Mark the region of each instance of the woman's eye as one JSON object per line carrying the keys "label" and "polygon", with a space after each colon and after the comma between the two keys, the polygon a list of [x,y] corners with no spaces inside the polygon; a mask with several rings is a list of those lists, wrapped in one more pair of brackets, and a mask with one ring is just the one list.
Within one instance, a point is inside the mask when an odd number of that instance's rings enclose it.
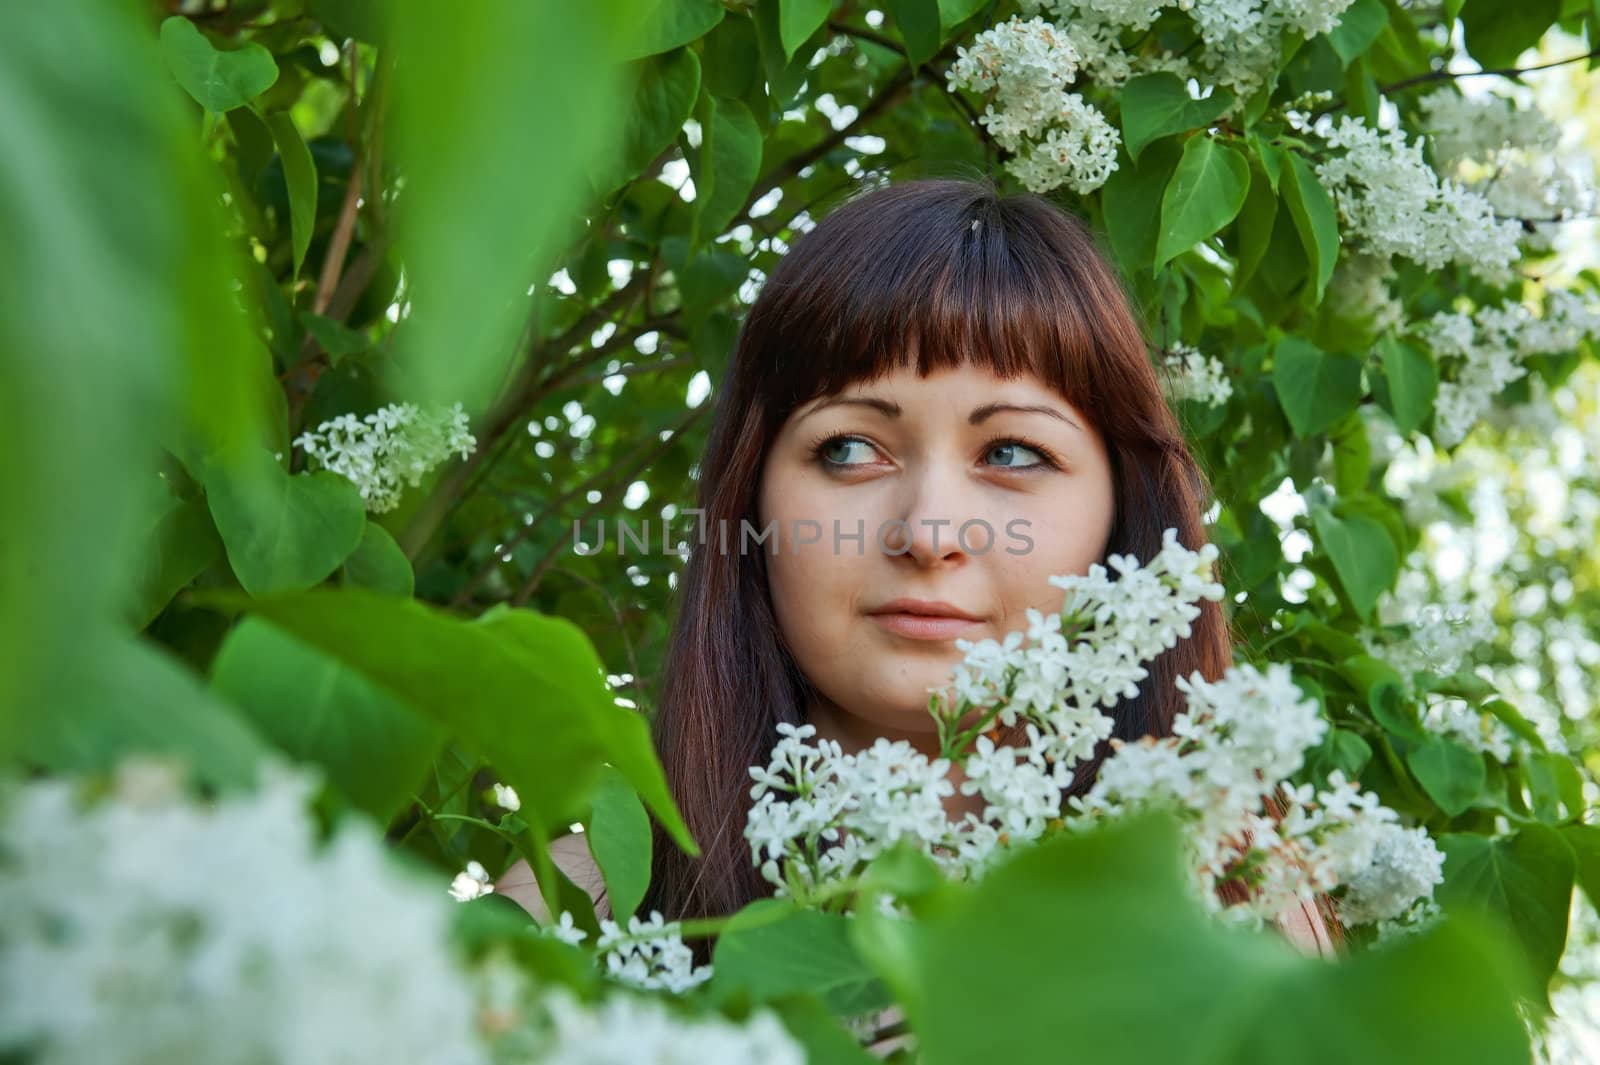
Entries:
{"label": "woman's eye", "polygon": [[[850,461],[851,449],[855,447],[871,450],[867,442],[858,438],[846,437],[837,437],[823,443],[818,451],[828,462],[837,465],[854,465],[859,463]],[[862,454],[863,459],[868,456]]]}
{"label": "woman's eye", "polygon": [[[995,465],[1022,468],[1044,464],[1044,459],[1040,452],[1021,443],[1007,442],[991,448],[986,455],[993,460]],[[1034,461],[1026,461],[1024,456],[1032,456]]]}

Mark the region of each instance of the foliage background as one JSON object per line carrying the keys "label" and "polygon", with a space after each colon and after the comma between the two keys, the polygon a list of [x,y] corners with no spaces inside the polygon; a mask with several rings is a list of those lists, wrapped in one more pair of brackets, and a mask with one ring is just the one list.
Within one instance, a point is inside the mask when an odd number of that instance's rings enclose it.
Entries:
{"label": "foliage background", "polygon": [[[642,808],[677,824],[645,737],[681,557],[659,552],[663,522],[686,548],[695,464],[740,316],[788,243],[863,182],[999,169],[1004,154],[976,121],[984,102],[945,83],[957,48],[1016,9],[997,0],[710,0],[582,5],[375,5],[356,0],[240,0],[230,3],[67,4],[25,11],[0,51],[7,175],[2,205],[5,453],[0,626],[20,655],[3,679],[3,738],[20,763],[38,770],[101,769],[136,748],[184,754],[209,786],[240,786],[272,746],[326,768],[325,812],[364,810],[416,859],[453,871],[472,858],[496,869],[527,852],[569,903],[579,889],[550,873],[544,846],[574,823],[620,843],[598,859],[623,901],[640,893]],[[1166,176],[1124,156],[1105,190],[1052,195],[1101,229],[1160,345],[1192,344],[1223,361],[1234,392],[1225,409],[1175,400],[1217,490],[1215,520],[1242,658],[1289,661],[1338,727],[1310,768],[1344,768],[1447,843],[1446,906],[1504,917],[1536,976],[1574,1010],[1600,882],[1600,832],[1582,814],[1599,796],[1592,693],[1600,672],[1600,582],[1595,549],[1600,380],[1593,343],[1538,355],[1464,444],[1437,446],[1430,399],[1396,382],[1397,370],[1437,383],[1443,361],[1338,313],[1315,279],[1353,244],[1297,220],[1284,183],[1231,206],[1199,195],[1188,219],[1156,210]],[[1521,78],[1600,150],[1593,57],[1600,7],[1586,0],[1518,4],[1361,0],[1338,33],[1294,48],[1249,120],[1168,130],[1143,157],[1173,161],[1186,141],[1211,137],[1261,172],[1287,101],[1317,90],[1375,117],[1382,99],[1414,127],[1419,96],[1473,69],[1586,58]],[[306,468],[294,438],[324,421],[398,400],[466,406],[479,445],[383,514],[367,514],[350,482]],[[1489,287],[1461,267],[1402,267],[1393,290],[1411,321],[1456,304],[1532,300],[1555,285],[1595,298],[1594,223],[1579,218],[1509,286]],[[1384,657],[1424,603],[1457,596],[1490,613],[1497,633],[1450,676],[1410,675]],[[1428,727],[1427,690],[1461,697],[1522,740],[1504,760]],[[650,520],[652,552],[627,559],[572,551],[574,522]],[[1279,220],[1268,270],[1241,283],[1235,269],[1262,216]],[[1156,270],[1146,245],[1180,222],[1205,235]],[[510,822],[495,819],[488,784],[514,782],[525,806]]]}

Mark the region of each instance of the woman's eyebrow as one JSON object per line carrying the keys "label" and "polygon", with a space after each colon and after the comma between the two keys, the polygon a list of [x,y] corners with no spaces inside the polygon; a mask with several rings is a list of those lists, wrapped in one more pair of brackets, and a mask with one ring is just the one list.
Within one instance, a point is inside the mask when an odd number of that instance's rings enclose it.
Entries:
{"label": "woman's eyebrow", "polygon": [[[1057,409],[1047,405],[1026,405],[1007,403],[991,403],[975,408],[969,416],[969,424],[978,425],[994,414],[1003,412],[1038,413],[1053,417],[1070,425],[1081,432],[1082,428],[1072,419]],[[904,410],[892,401],[874,397],[839,397],[827,400],[813,407],[806,416],[817,413],[829,407],[839,405],[853,405],[864,406],[874,409],[891,418],[898,418]]]}
{"label": "woman's eyebrow", "polygon": [[878,410],[886,416],[892,418],[899,417],[903,411],[899,405],[890,401],[873,397],[839,397],[827,400],[814,406],[805,416],[809,416],[829,407],[837,405],[862,405]]}
{"label": "woman's eyebrow", "polygon": [[975,408],[969,416],[969,424],[975,425],[979,424],[994,414],[1002,412],[1037,413],[1050,416],[1065,422],[1082,432],[1081,426],[1056,408],[1046,405],[1022,405],[1006,403],[992,403]]}

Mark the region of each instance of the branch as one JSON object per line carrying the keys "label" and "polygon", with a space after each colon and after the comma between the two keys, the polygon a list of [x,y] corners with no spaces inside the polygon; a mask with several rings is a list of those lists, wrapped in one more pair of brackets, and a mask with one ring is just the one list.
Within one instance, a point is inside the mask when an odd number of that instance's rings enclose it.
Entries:
{"label": "branch", "polygon": [[1386,95],[1417,84],[1479,76],[1497,76],[1515,78],[1527,73],[1600,57],[1600,47],[1584,54],[1550,62],[1522,68],[1492,68],[1461,72],[1453,72],[1443,68],[1407,78],[1379,88],[1380,93]]}
{"label": "branch", "polygon": [[[634,452],[635,461],[627,465],[621,474],[608,477],[611,489],[597,502],[588,506],[577,520],[581,521],[596,509],[614,498],[616,485],[630,483],[632,478],[668,449],[712,404],[707,401],[694,408],[675,425],[666,439],[656,439],[651,447],[641,455],[639,449]],[[511,600],[513,606],[522,607],[533,594],[544,575],[562,549],[565,539],[559,539],[536,564],[527,581]],[[536,523],[524,525],[515,532],[522,538]],[[572,492],[563,498],[571,498]]]}

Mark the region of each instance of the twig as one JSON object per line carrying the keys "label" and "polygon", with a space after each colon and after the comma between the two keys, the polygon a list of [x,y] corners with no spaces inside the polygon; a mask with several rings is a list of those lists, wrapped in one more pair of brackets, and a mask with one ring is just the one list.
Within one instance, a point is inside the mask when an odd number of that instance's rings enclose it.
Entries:
{"label": "twig", "polygon": [[[636,451],[637,460],[612,477],[611,489],[597,502],[588,506],[578,520],[581,521],[598,507],[610,501],[617,484],[627,482],[640,471],[649,465],[681,436],[712,405],[705,401],[678,421],[666,439],[657,439],[642,456]],[[526,582],[511,600],[513,606],[523,606],[534,593],[546,571],[560,553],[564,540],[559,540],[540,558]],[[533,526],[526,525],[517,532],[522,533]]]}

